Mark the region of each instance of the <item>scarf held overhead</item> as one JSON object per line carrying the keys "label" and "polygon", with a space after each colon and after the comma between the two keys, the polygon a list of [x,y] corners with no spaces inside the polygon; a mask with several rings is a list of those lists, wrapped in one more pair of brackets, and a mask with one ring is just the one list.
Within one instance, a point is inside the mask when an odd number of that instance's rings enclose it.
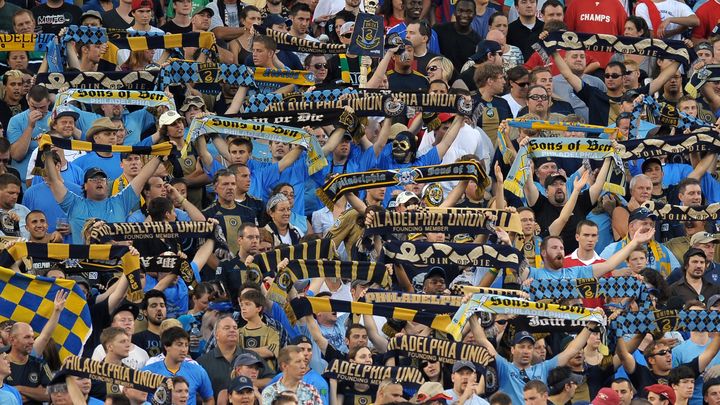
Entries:
{"label": "scarf held overhead", "polygon": [[659,220],[668,221],[706,221],[710,220],[714,221],[720,219],[720,203],[715,203],[708,205],[692,207],[658,203],[649,200],[641,205],[649,210],[658,217]]}
{"label": "scarf held overhead", "polygon": [[556,31],[548,34],[542,45],[551,53],[557,50],[582,50],[640,55],[665,59],[669,59],[679,62],[687,68],[697,57],[694,51],[686,46],[683,41],[618,36],[603,34],[579,33],[568,31]]}
{"label": "scarf held overhead", "polygon": [[105,243],[112,241],[121,241],[151,239],[176,239],[185,237],[200,238],[213,238],[217,232],[216,226],[213,222],[193,221],[161,222],[154,222],[130,223],[107,223],[92,228],[89,239],[94,242]]}
{"label": "scarf held overhead", "polygon": [[393,261],[418,265],[437,265],[444,266],[451,265],[496,268],[508,268],[519,269],[520,253],[511,246],[467,243],[438,243],[418,241],[389,241],[384,244],[385,254]]}
{"label": "scarf held overhead", "polygon": [[667,156],[665,155],[699,152],[715,152],[720,151],[720,138],[717,132],[708,128],[700,128],[690,133],[677,136],[656,138],[635,139],[619,142],[618,154],[625,160],[646,159],[652,157]]}
{"label": "scarf held overhead", "polygon": [[534,280],[530,286],[525,288],[532,300],[553,299],[584,298],[583,299],[605,297],[612,298],[631,297],[635,297],[639,299],[644,289],[643,283],[635,277],[613,277],[611,278],[602,278],[554,279],[544,279]]}
{"label": "scarf held overhead", "polygon": [[462,297],[450,295],[439,295],[421,294],[405,293],[390,291],[370,289],[365,294],[359,301],[375,304],[392,305],[410,309],[434,312],[435,313],[454,313],[462,304]]}
{"label": "scarf held overhead", "polygon": [[6,34],[0,34],[0,52],[20,51],[37,52],[47,52],[49,43],[55,40],[55,35],[51,34]]}
{"label": "scarf held overhead", "polygon": [[266,252],[258,254],[254,256],[254,261],[263,272],[263,274],[273,273],[277,271],[277,266],[283,259],[294,260],[304,259],[305,260],[318,260],[323,259],[332,260],[335,256],[335,248],[332,239],[324,238],[308,242],[304,242],[296,245],[282,247]]}
{"label": "scarf held overhead", "polygon": [[453,364],[458,361],[468,361],[486,366],[495,360],[484,347],[476,345],[459,342],[454,342],[447,340],[420,336],[404,335],[399,337],[395,337],[389,340],[387,350],[389,354],[399,354],[422,361],[433,362],[439,362],[447,364]]}
{"label": "scarf held overhead", "polygon": [[316,55],[339,54],[345,54],[346,50],[346,46],[341,44],[329,44],[316,41],[312,41],[302,38],[296,37],[284,32],[276,31],[268,27],[262,27],[255,24],[255,31],[261,35],[266,35],[272,38],[277,45],[277,49]]}
{"label": "scarf held overhead", "polygon": [[121,90],[150,91],[155,89],[155,81],[157,77],[157,72],[149,71],[135,71],[131,72],[109,71],[104,72],[75,72],[53,73],[41,73],[36,76],[35,83],[44,85],[49,91],[64,91],[70,88],[83,89],[100,89]]}
{"label": "scarf held overhead", "polygon": [[478,210],[471,212],[464,210],[457,210],[437,211],[433,209],[409,212],[402,212],[388,211],[375,213],[365,231],[365,235],[388,235],[394,233],[421,233],[434,232],[454,234],[468,234],[475,235],[481,233],[490,234],[495,232],[487,225],[491,224],[503,227],[502,223],[509,223],[512,214],[508,211],[492,210],[500,214],[494,222],[484,215],[484,210]]}
{"label": "scarf held overhead", "polygon": [[133,105],[147,107],[153,107],[164,106],[171,110],[176,110],[175,105],[173,100],[169,98],[165,93],[158,91],[142,91],[120,90],[98,90],[70,89],[58,94],[55,103],[55,107],[62,105],[66,105],[73,101],[90,104],[112,104]]}
{"label": "scarf held overhead", "polygon": [[350,383],[364,384],[376,387],[380,385],[383,380],[390,379],[394,380],[403,385],[408,385],[417,387],[425,382],[423,375],[419,369],[411,367],[396,367],[368,365],[336,359],[329,364],[327,369],[323,374],[324,378]]}
{"label": "scarf held overhead", "polygon": [[611,322],[611,326],[616,330],[617,337],[627,334],[650,333],[661,335],[667,332],[676,331],[716,332],[720,326],[720,313],[713,310],[689,310],[685,311],[671,310],[653,310],[649,311],[628,312],[621,315]]}
{"label": "scarf held overhead", "polygon": [[330,209],[343,194],[348,192],[365,189],[369,187],[382,187],[398,185],[403,186],[413,184],[460,180],[474,180],[480,189],[485,189],[489,184],[489,180],[481,164],[476,161],[468,161],[441,165],[422,166],[405,168],[394,170],[377,170],[340,174],[334,176],[321,187],[317,189],[316,193],[322,202]]}

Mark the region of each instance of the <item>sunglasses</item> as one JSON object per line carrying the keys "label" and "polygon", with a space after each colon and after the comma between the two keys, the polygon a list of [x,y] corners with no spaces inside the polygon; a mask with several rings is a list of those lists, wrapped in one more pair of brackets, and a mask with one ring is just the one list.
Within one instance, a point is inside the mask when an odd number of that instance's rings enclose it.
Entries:
{"label": "sunglasses", "polygon": [[316,69],[327,69],[327,64],[325,63],[318,63],[313,65],[313,67]]}
{"label": "sunglasses", "polygon": [[342,34],[341,37],[348,39],[350,39],[352,37],[352,33],[345,33],[347,34]]}
{"label": "sunglasses", "polygon": [[629,71],[625,71],[627,72],[623,75],[628,76],[636,72],[639,72],[636,70],[631,70]]}
{"label": "sunglasses", "polygon": [[672,353],[672,350],[670,349],[664,349],[666,350],[661,350],[653,354],[653,356],[664,356]]}
{"label": "sunglasses", "polygon": [[523,82],[511,81],[514,83],[518,86],[524,88],[524,87],[528,87],[530,84],[529,82]]}
{"label": "sunglasses", "polygon": [[427,69],[428,72],[433,72],[438,70],[440,68],[437,66],[428,66]]}
{"label": "sunglasses", "polygon": [[549,97],[548,95],[543,95],[536,94],[528,96],[529,99],[536,101],[546,101],[550,98]]}
{"label": "sunglasses", "polygon": [[609,78],[616,79],[622,77],[622,74],[614,73],[611,74],[605,73],[604,76],[607,79],[611,79]]}
{"label": "sunglasses", "polygon": [[496,320],[495,322],[500,325],[504,325],[508,323],[508,320],[506,319],[502,319],[500,320]]}

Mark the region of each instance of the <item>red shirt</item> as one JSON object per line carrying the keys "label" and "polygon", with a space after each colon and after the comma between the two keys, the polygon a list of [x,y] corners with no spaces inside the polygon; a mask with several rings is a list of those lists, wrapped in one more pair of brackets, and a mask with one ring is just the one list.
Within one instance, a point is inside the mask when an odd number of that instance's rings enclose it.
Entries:
{"label": "red shirt", "polygon": [[692,34],[693,38],[701,38],[706,39],[711,35],[712,31],[720,21],[720,5],[717,0],[709,0],[704,3],[697,9],[696,14],[700,21],[700,25],[694,28]]}
{"label": "red shirt", "polygon": [[[617,0],[574,0],[569,5],[566,11],[565,18],[565,22],[569,31],[585,33],[593,33],[617,35],[623,35],[627,14],[622,4]],[[603,52],[588,52],[594,59],[598,61],[604,70],[613,53]]]}
{"label": "red shirt", "polygon": [[[605,262],[605,259],[601,258],[597,253],[594,253],[595,256],[590,262],[586,263],[580,260],[577,255],[577,250],[569,255],[565,256],[563,263],[563,268],[578,266],[584,266],[599,263]],[[588,299],[583,299],[583,305],[587,308],[595,308],[600,307],[601,309],[604,305],[604,298],[590,298]],[[603,277],[609,277],[611,273],[607,272]]]}

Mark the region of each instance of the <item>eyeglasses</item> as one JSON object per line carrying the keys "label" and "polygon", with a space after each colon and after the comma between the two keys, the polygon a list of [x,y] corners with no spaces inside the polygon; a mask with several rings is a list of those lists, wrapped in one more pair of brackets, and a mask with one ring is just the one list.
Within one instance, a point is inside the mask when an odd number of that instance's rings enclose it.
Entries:
{"label": "eyeglasses", "polygon": [[317,63],[312,66],[316,69],[327,69],[327,64],[325,63]]}
{"label": "eyeglasses", "polygon": [[86,180],[89,182],[96,183],[100,183],[106,181],[106,178],[102,177],[93,177]]}
{"label": "eyeglasses", "polygon": [[528,96],[529,99],[536,101],[546,101],[550,98],[548,97],[550,96],[546,95],[535,94],[533,95]]}
{"label": "eyeglasses", "polygon": [[489,54],[493,55],[502,56],[503,54],[503,52],[501,51],[497,51],[493,52],[489,52]]}
{"label": "eyeglasses", "polygon": [[352,37],[352,33],[345,33],[347,34],[342,34],[341,37],[348,39],[350,39]]}
{"label": "eyeglasses", "polygon": [[610,73],[605,73],[604,76],[607,79],[611,79],[609,78],[616,79],[622,77],[622,74],[615,73],[609,74]]}
{"label": "eyeglasses", "polygon": [[653,354],[652,356],[664,356],[672,353],[672,350],[670,349],[664,349],[666,350],[661,350]]}
{"label": "eyeglasses", "polygon": [[518,82],[513,80],[511,81],[520,87],[524,87],[523,88],[528,86],[531,84],[528,82]]}
{"label": "eyeglasses", "polygon": [[434,66],[428,66],[426,70],[429,72],[434,72],[440,69],[438,68],[440,67],[432,65]]}

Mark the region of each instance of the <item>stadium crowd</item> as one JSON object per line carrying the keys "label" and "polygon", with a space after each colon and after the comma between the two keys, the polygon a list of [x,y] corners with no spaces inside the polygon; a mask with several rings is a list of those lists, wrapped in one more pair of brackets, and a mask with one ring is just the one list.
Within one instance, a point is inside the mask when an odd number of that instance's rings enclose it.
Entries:
{"label": "stadium crowd", "polygon": [[[679,221],[660,216],[647,203],[703,208],[720,201],[717,147],[623,161],[621,191],[604,188],[614,160],[567,154],[531,158],[518,194],[504,187],[513,175],[512,164],[536,138],[597,138],[597,134],[582,132],[583,123],[607,128],[612,141],[674,137],[692,132],[663,122],[658,111],[644,106],[646,94],[667,110],[707,123],[712,139],[719,140],[720,70],[719,0],[505,0],[386,0],[377,6],[387,37],[397,33],[402,40],[385,46],[384,57],[374,58],[365,84],[359,55],[286,48],[275,41],[279,32],[314,43],[350,45],[356,36],[356,17],[375,7],[356,0],[86,0],[0,0],[0,31],[10,34],[54,34],[63,39],[72,26],[104,27],[109,39],[140,31],[149,35],[213,33],[215,63],[310,73],[312,85],[256,79],[252,86],[235,83],[172,84],[160,89],[174,107],[109,100],[56,102],[77,76],[99,89],[123,75],[157,74],[176,60],[169,49],[131,50],[73,38],[63,45],[60,70],[52,72],[50,53],[32,48],[5,51],[27,37],[0,35],[0,223],[5,251],[17,243],[90,245],[92,232],[112,223],[211,221],[225,238],[151,237],[118,243],[141,257],[175,257],[187,263],[192,284],[178,272],[144,268],[140,274],[142,300],[127,299],[135,281],[112,262],[105,268],[75,259],[19,257],[9,268],[44,283],[65,286],[44,302],[45,321],[31,324],[25,313],[0,308],[0,405],[132,403],[267,405],[511,404],[720,405],[720,333],[679,328],[615,336],[611,321],[631,311],[720,311],[720,222],[716,219]],[[603,318],[572,329],[563,320],[552,330],[527,329],[529,313],[470,314],[459,341],[481,347],[489,357],[482,363],[459,358],[429,361],[402,354],[391,346],[393,339],[418,335],[440,341],[457,340],[452,334],[422,322],[325,307],[295,316],[289,302],[311,297],[350,302],[364,301],[369,292],[388,291],[431,296],[462,295],[462,285],[527,292],[540,281],[621,278],[639,279],[647,297],[553,299],[554,303],[592,309]],[[262,137],[187,135],[193,121],[214,116],[242,116],[261,96],[363,88],[388,90],[390,99],[401,93],[452,94],[475,105],[472,114],[442,112],[427,119],[420,106],[408,106],[397,116],[362,115],[356,130],[337,124],[301,127],[315,138],[328,164],[315,171],[308,158],[311,147]],[[331,240],[334,260],[370,262],[390,276],[389,286],[353,278],[316,277],[296,280],[280,300],[271,291],[292,260],[285,256],[259,277],[249,277],[261,254],[320,240]],[[148,371],[171,378],[166,398],[95,375],[80,376],[65,369],[58,339],[74,291],[79,291],[93,326],[77,355],[126,369]],[[521,229],[489,225],[490,232],[454,234],[437,232],[367,235],[366,228],[382,214],[424,212],[428,207],[500,210],[517,218]],[[458,163],[474,162],[490,177],[489,185],[467,179],[352,189],[326,205],[315,192],[336,175]],[[521,262],[518,268],[401,262],[385,254],[392,241],[511,246]],[[548,49],[535,45],[559,31],[675,41],[696,57],[688,64],[651,54]],[[347,371],[328,369],[344,361],[358,367],[416,368],[425,382],[415,385],[387,376],[371,382],[342,377]],[[51,139],[143,147],[169,142],[186,155],[154,156],[133,148],[120,152],[42,142]],[[31,306],[12,285],[15,278],[3,278],[0,305]],[[179,47],[180,59],[208,63],[209,54],[196,45]],[[685,91],[692,74],[709,67],[712,74],[697,92]],[[569,127],[512,126],[513,120],[565,122]],[[64,76],[64,88],[52,87],[52,74]],[[107,79],[90,80],[91,72],[106,72]]]}

